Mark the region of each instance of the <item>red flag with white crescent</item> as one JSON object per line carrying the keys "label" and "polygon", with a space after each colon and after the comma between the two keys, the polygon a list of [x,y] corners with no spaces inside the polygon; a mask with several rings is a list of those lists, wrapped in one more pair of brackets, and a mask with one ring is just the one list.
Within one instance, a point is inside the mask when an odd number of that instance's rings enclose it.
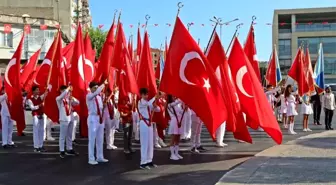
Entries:
{"label": "red flag with white crescent", "polygon": [[9,111],[12,119],[16,121],[17,131],[18,129],[18,135],[21,135],[26,126],[24,113],[23,106],[22,104],[23,100],[21,88],[20,75],[20,66],[21,56],[24,38],[24,33],[20,41],[17,49],[14,54],[12,58],[7,65],[4,77],[4,82],[5,90],[9,104]]}
{"label": "red flag with white crescent", "polygon": [[21,68],[20,72],[21,72],[20,80],[21,82],[22,88],[24,88],[23,86],[26,82],[28,78],[33,71],[35,71],[38,61],[41,51],[41,49],[40,49],[34,53],[29,59]]}
{"label": "red flag with white crescent", "polygon": [[85,78],[87,85],[94,79],[96,71],[94,66],[95,58],[96,53],[94,49],[92,48],[91,41],[90,37],[88,33],[86,33],[86,35],[84,39],[85,58],[84,67]]}

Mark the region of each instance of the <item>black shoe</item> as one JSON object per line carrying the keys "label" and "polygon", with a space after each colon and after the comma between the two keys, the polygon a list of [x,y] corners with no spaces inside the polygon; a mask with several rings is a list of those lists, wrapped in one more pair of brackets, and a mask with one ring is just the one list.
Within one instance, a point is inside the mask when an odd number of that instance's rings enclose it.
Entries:
{"label": "black shoe", "polygon": [[317,125],[322,125],[318,120]]}
{"label": "black shoe", "polygon": [[66,155],[64,151],[62,152],[60,152],[60,158],[63,159],[64,159]]}
{"label": "black shoe", "polygon": [[327,130],[330,130],[330,128],[328,127],[324,128]]}
{"label": "black shoe", "polygon": [[329,130],[335,130],[333,128],[329,127]]}
{"label": "black shoe", "polygon": [[79,145],[79,142],[77,140],[73,140],[72,143],[75,145]]}
{"label": "black shoe", "polygon": [[141,166],[140,164],[140,169],[146,170],[150,170],[150,167],[146,164],[142,164]]}
{"label": "black shoe", "polygon": [[40,153],[40,149],[38,148],[34,148],[34,152],[36,153]]}
{"label": "black shoe", "polygon": [[13,144],[8,145],[9,148],[17,148],[17,145]]}
{"label": "black shoe", "polygon": [[130,154],[132,152],[129,150],[124,150],[125,155],[126,154]]}
{"label": "black shoe", "polygon": [[9,145],[6,144],[6,145],[1,146],[5,149],[11,148],[9,146]]}
{"label": "black shoe", "polygon": [[46,149],[43,147],[42,147],[38,149],[40,150],[38,151],[42,152],[46,152]]}
{"label": "black shoe", "polygon": [[24,132],[23,132],[18,136],[26,136]]}
{"label": "black shoe", "polygon": [[201,152],[194,147],[191,149],[192,154],[193,153],[199,154]]}
{"label": "black shoe", "polygon": [[157,165],[152,163],[152,162],[145,164],[151,168],[157,168],[158,166]]}
{"label": "black shoe", "polygon": [[204,146],[199,146],[198,148],[197,146],[197,150],[201,151],[199,152],[204,152],[208,150],[202,147]]}
{"label": "black shoe", "polygon": [[69,150],[68,152],[67,150],[65,154],[71,156],[79,156],[79,153],[78,153],[73,150]]}

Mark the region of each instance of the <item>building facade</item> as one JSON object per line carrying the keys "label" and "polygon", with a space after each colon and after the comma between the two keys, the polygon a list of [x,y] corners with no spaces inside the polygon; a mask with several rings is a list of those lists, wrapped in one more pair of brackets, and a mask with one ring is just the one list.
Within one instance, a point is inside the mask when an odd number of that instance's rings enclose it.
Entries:
{"label": "building facade", "polygon": [[[0,63],[7,64],[9,59],[11,58],[17,47],[22,36],[24,28],[24,25],[30,25],[31,29],[30,33],[26,35],[25,42],[22,54],[22,60],[28,59],[28,58],[43,45],[40,59],[43,59],[50,46],[53,41],[54,36],[57,31],[57,27],[60,26],[62,31],[62,37],[64,42],[72,41],[75,37],[77,26],[77,22],[80,22],[84,28],[90,27],[92,23],[92,19],[90,13],[88,0],[31,0],[27,1],[17,0],[0,0]],[[12,28],[10,33],[5,33],[4,25],[10,24]],[[46,29],[41,29],[41,25],[45,25]],[[27,18],[22,17],[25,13]]]}
{"label": "building facade", "polygon": [[315,65],[317,58],[318,46],[321,41],[323,45],[325,64],[324,62],[325,70],[325,83],[336,83],[336,7],[330,7],[328,8],[317,8],[297,9],[275,10],[273,20],[272,41],[278,50],[279,60],[281,71],[286,75],[295,57],[297,50],[302,44],[304,48],[309,48],[312,64]]}

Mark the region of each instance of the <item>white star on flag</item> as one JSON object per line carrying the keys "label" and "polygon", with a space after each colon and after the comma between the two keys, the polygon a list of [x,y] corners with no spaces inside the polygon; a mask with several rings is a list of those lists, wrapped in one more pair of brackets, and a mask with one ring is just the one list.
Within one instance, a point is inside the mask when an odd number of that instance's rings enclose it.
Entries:
{"label": "white star on flag", "polygon": [[209,89],[211,88],[209,81],[209,79],[207,79],[203,78],[204,82],[203,88],[204,86],[207,90],[209,93]]}

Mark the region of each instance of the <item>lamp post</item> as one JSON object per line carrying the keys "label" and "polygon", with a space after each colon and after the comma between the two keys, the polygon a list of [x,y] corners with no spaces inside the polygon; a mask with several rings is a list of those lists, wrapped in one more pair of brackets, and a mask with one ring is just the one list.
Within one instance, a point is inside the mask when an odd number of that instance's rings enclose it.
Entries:
{"label": "lamp post", "polygon": [[23,20],[23,34],[25,34],[25,52],[25,56],[28,61],[29,47],[29,41],[28,34],[26,34],[25,33],[25,26],[27,23],[27,18],[28,18],[31,16],[27,14],[23,14],[22,16]]}

